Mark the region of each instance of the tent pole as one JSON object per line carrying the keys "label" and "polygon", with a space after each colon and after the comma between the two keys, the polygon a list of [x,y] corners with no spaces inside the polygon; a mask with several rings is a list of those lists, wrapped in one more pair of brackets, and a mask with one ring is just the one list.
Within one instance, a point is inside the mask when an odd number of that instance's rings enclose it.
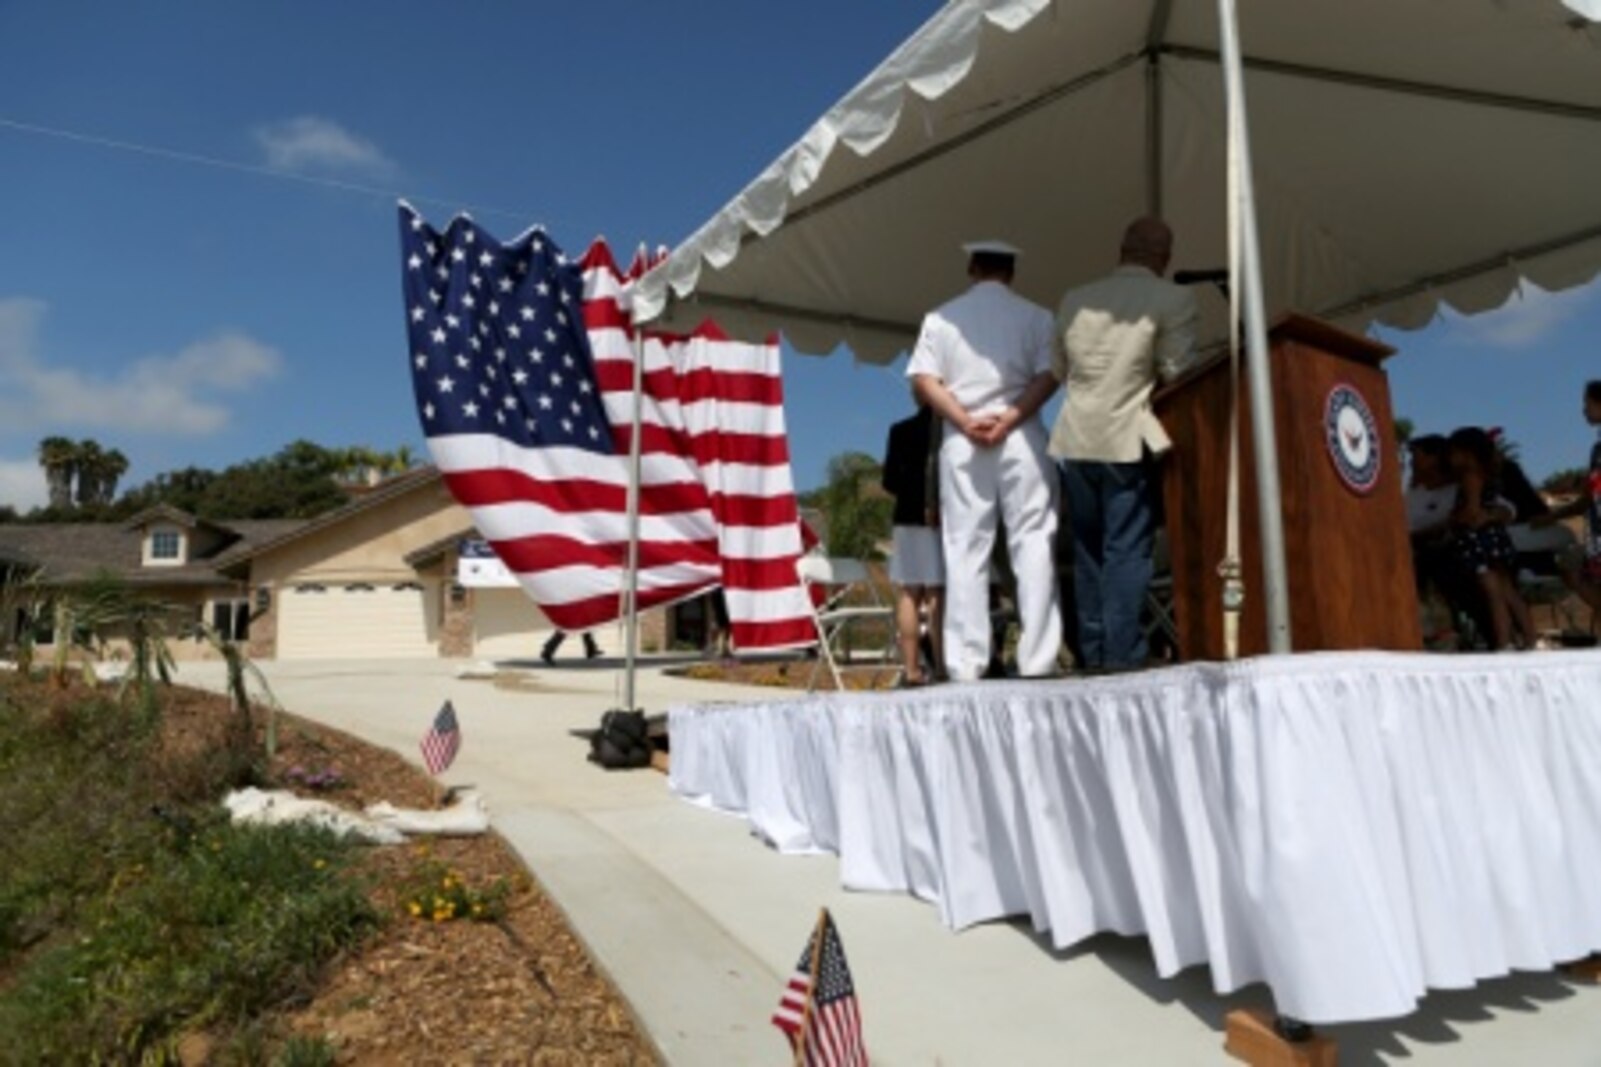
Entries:
{"label": "tent pole", "polygon": [[1268,645],[1270,653],[1285,654],[1292,650],[1285,542],[1270,363],[1268,356],[1261,264],[1235,0],[1218,0],[1219,24],[1223,58],[1222,66],[1228,109],[1235,117],[1229,132],[1238,139],[1235,148],[1240,162],[1237,201],[1229,206],[1240,237],[1246,350],[1257,485]]}
{"label": "tent pole", "polygon": [[633,332],[633,399],[627,501],[628,524],[627,574],[624,594],[626,615],[624,709],[630,711],[636,710],[636,658],[638,646],[638,613],[637,608],[640,511],[641,443],[644,348],[644,330],[641,324],[634,323],[630,313],[630,322]]}

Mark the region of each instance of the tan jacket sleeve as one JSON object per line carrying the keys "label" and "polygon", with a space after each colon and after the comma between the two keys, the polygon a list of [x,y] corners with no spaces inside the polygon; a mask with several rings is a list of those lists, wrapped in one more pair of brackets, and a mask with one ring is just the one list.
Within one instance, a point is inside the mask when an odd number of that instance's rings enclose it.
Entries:
{"label": "tan jacket sleeve", "polygon": [[1155,358],[1157,374],[1165,381],[1170,381],[1183,373],[1194,362],[1199,315],[1196,293],[1190,288],[1179,288],[1173,306],[1165,317],[1157,336]]}

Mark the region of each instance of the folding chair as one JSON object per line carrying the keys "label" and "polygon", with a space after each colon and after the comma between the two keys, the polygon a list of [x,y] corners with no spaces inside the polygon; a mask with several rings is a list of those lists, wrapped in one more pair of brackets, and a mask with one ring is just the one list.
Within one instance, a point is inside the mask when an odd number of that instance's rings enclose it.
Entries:
{"label": "folding chair", "polygon": [[1144,634],[1154,653],[1156,647],[1163,643],[1173,650],[1175,661],[1179,656],[1177,628],[1174,613],[1174,592],[1165,530],[1158,530],[1153,540],[1153,577],[1148,587],[1144,606],[1147,617],[1144,626]]}
{"label": "folding chair", "polygon": [[[814,691],[817,675],[826,661],[837,689],[844,690],[842,671],[854,669],[880,670],[885,663],[892,666],[898,679],[900,668],[892,663],[895,641],[894,609],[882,600],[865,564],[861,560],[805,555],[797,560],[797,573],[810,605],[818,634],[821,655],[815,663],[807,685],[808,692]],[[878,664],[851,664],[845,641],[853,624],[876,620],[886,623],[887,638]],[[821,596],[813,596],[814,587],[820,592]],[[851,603],[865,597],[866,603]]]}
{"label": "folding chair", "polygon": [[[1575,596],[1561,577],[1537,574],[1527,569],[1520,569],[1516,579],[1519,591],[1531,608],[1546,607],[1551,610],[1553,620],[1559,619],[1572,632],[1585,632],[1573,608]],[[1526,525],[1508,527],[1509,535],[1519,555],[1534,554],[1551,554],[1561,568],[1565,559],[1580,549],[1577,538],[1568,527],[1559,525],[1537,528]]]}

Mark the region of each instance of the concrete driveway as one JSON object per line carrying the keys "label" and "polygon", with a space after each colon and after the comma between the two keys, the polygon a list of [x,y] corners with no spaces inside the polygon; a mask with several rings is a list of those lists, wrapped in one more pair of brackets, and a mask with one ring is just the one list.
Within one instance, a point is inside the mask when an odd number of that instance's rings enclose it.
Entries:
{"label": "concrete driveway", "polygon": [[[455,677],[457,661],[261,662],[281,703],[295,713],[392,749],[420,765],[417,744],[443,700],[453,700],[463,726],[463,748],[444,782],[479,786],[500,830],[542,882],[631,1004],[670,1064],[713,1066],[784,1063],[786,1045],[767,1021],[821,906],[832,908],[845,943],[876,1065],[1199,1064],[1232,1062],[1221,1053],[1222,1016],[1232,1006],[1269,1002],[1263,989],[1219,999],[1201,968],[1161,981],[1141,940],[1101,936],[1069,953],[1051,953],[1023,926],[997,923],[953,935],[941,925],[934,908],[906,897],[844,893],[834,857],[782,857],[751,838],[742,821],[692,807],[671,797],[664,776],[648,771],[608,774],[585,762],[586,745],[569,735],[619,703],[619,676],[606,661],[524,665],[515,688]],[[1515,976],[1428,998],[1419,1013],[1398,1022],[1333,1028],[1343,1066],[1399,1064],[1499,1067],[1514,1063],[1577,1067],[1601,1063],[1601,990],[1544,974]],[[653,713],[679,702],[764,700],[770,692],[671,678],[655,666],[640,675],[639,702]],[[182,664],[181,682],[220,689],[220,664]]]}

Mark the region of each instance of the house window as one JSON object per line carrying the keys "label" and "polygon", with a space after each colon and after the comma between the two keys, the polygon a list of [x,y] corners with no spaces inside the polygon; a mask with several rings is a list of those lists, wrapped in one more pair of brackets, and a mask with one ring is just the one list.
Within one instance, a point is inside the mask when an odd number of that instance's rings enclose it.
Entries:
{"label": "house window", "polygon": [[180,537],[177,530],[161,529],[152,531],[150,541],[150,553],[151,559],[169,561],[179,559],[180,549]]}
{"label": "house window", "polygon": [[212,605],[212,626],[217,635],[225,640],[238,642],[248,640],[250,615],[248,599],[215,601]]}

